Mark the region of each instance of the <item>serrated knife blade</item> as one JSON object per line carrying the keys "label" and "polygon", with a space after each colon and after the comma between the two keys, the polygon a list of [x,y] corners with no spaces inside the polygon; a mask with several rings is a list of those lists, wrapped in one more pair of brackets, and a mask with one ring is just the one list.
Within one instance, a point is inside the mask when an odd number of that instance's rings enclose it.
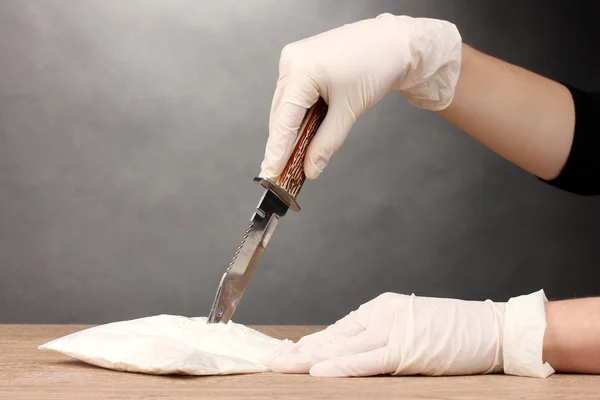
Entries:
{"label": "serrated knife blade", "polygon": [[300,126],[295,145],[287,164],[277,181],[257,177],[253,180],[262,185],[265,190],[251,218],[250,224],[229,266],[220,281],[208,318],[208,323],[226,323],[231,319],[262,255],[280,221],[290,208],[295,211],[300,211],[296,198],[305,180],[303,168],[305,154],[309,144],[316,133],[327,113],[327,103],[320,97],[317,102],[308,110]]}

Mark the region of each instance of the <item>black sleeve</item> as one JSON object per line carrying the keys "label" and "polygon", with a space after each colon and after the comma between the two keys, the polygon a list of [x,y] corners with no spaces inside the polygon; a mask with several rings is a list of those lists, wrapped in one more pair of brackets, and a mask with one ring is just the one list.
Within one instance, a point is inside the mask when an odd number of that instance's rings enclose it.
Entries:
{"label": "black sleeve", "polygon": [[569,156],[559,176],[551,180],[537,179],[562,190],[582,195],[600,195],[600,92],[586,92],[568,85],[564,85],[571,91],[575,107],[575,128],[573,141]]}

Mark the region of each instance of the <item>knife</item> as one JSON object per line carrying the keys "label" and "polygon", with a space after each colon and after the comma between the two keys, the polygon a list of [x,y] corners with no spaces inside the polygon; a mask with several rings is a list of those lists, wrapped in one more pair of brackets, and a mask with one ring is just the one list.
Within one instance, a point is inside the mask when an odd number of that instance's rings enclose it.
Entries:
{"label": "knife", "polygon": [[250,279],[281,218],[285,216],[290,207],[295,212],[301,211],[296,198],[306,179],[303,168],[305,156],[308,146],[319,128],[327,113],[328,106],[320,96],[318,101],[307,111],[300,126],[294,147],[289,159],[277,181],[258,177],[253,180],[263,186],[265,190],[251,219],[250,224],[229,266],[220,281],[208,319],[208,323],[226,323],[230,320],[236,309]]}

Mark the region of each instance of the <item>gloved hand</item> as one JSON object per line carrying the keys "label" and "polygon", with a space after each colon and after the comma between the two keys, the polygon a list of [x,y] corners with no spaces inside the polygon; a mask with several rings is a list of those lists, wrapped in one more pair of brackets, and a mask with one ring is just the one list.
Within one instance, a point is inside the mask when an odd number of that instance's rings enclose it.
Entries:
{"label": "gloved hand", "polygon": [[[329,377],[366,376],[385,374],[404,375],[466,375],[504,372],[516,375],[545,377],[554,372],[550,366],[542,363],[542,348],[545,324],[544,303],[546,299],[541,291],[527,296],[514,297],[506,303],[423,297],[386,293],[368,302],[324,330],[303,338],[284,353],[276,356],[268,363],[273,371],[287,373],[309,373],[314,376]],[[510,364],[504,362],[507,357]]]}
{"label": "gloved hand", "polygon": [[382,14],[375,18],[355,22],[285,46],[281,54],[279,69],[279,77],[272,104],[269,125],[269,136],[260,175],[266,178],[274,179],[280,175],[292,151],[296,135],[306,110],[314,104],[320,95],[329,105],[328,114],[308,149],[304,167],[307,179],[316,179],[344,141],[356,120],[385,97],[392,90],[398,91],[412,104],[423,109],[440,110],[448,106],[453,99],[455,86],[460,72],[462,43],[460,35],[455,25],[447,21]]}

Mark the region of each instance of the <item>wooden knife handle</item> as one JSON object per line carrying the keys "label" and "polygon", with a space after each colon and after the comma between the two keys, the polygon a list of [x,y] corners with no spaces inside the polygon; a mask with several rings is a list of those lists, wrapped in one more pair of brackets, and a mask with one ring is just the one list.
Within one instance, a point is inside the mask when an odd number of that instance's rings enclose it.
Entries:
{"label": "wooden knife handle", "polygon": [[328,107],[323,98],[319,97],[318,101],[308,110],[301,124],[295,145],[288,161],[276,183],[279,186],[289,193],[295,200],[306,179],[303,169],[306,152],[319,127],[323,121],[327,113]]}

